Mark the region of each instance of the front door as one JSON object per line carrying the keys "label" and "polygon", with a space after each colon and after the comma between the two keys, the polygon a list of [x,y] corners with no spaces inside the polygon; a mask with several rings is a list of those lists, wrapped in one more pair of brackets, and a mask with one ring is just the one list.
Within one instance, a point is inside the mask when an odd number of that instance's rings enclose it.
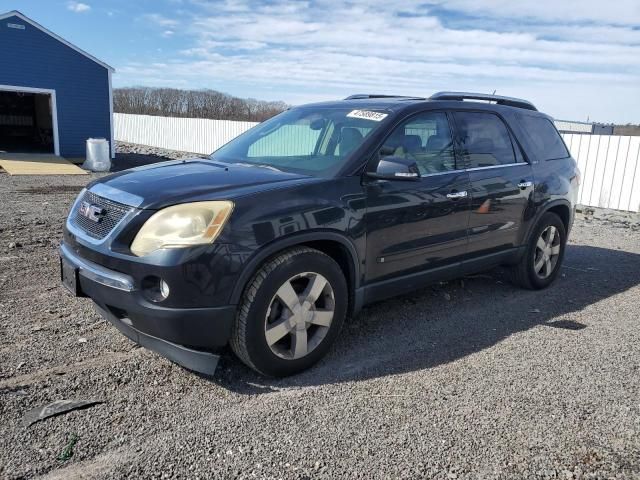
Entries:
{"label": "front door", "polygon": [[454,262],[466,253],[470,198],[470,186],[468,174],[456,161],[450,124],[446,113],[430,111],[418,114],[408,119],[393,131],[380,150],[378,159],[388,155],[414,160],[417,164],[422,177],[414,181],[365,179],[367,202],[366,224],[367,232],[367,250],[366,281],[370,283],[442,266]]}
{"label": "front door", "polygon": [[469,256],[473,257],[506,251],[518,245],[518,236],[524,220],[526,209],[532,200],[534,180],[531,165],[525,161],[519,146],[501,118],[492,112],[455,111],[453,115],[455,122],[458,147],[465,162],[471,183],[470,198],[471,203],[469,222]]}

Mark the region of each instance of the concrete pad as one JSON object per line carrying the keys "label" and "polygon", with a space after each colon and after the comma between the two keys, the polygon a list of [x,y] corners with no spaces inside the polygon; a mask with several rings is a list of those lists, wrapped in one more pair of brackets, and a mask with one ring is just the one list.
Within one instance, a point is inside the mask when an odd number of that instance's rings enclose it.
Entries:
{"label": "concrete pad", "polygon": [[65,159],[61,157],[49,154],[20,154],[0,153],[0,165],[5,171],[11,175],[84,175],[88,173]]}

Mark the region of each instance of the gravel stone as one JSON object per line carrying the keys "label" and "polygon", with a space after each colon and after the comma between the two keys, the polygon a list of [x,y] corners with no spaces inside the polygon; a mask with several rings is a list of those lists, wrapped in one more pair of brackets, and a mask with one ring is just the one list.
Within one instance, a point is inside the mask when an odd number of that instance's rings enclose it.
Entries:
{"label": "gravel stone", "polygon": [[[100,176],[10,176],[0,172],[0,245],[21,241],[24,247],[0,252],[0,478],[192,478],[372,479],[376,478],[491,479],[625,479],[640,478],[640,235],[637,218],[617,211],[577,216],[561,275],[550,289],[535,292],[520,290],[504,281],[500,269],[441,284],[370,306],[343,328],[339,341],[326,358],[308,372],[284,380],[259,377],[226,350],[214,378],[194,374],[130,342],[96,314],[89,299],[72,299],[60,285],[57,246],[66,214],[75,196],[87,182]],[[26,428],[20,422],[25,413],[34,407],[67,398],[103,398],[105,403],[44,420]],[[121,167],[143,161],[134,155],[158,154],[120,152],[115,163]],[[74,435],[73,457],[63,462],[57,458]]]}

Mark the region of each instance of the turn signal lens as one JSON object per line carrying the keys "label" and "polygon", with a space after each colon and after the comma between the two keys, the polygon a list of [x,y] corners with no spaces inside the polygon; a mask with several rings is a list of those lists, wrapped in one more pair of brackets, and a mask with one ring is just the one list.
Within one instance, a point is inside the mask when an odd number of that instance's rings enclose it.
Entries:
{"label": "turn signal lens", "polygon": [[165,208],[157,212],[146,221],[136,236],[130,247],[132,252],[138,256],[143,256],[159,249],[168,248],[182,248],[190,246],[211,243],[216,239],[233,210],[233,203],[229,201],[207,201],[182,204]]}

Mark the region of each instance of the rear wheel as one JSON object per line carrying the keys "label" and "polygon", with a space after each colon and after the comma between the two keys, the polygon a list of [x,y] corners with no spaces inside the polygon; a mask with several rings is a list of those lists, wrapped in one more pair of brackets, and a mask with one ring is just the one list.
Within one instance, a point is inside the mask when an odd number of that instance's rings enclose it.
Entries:
{"label": "rear wheel", "polygon": [[519,263],[508,269],[512,282],[522,287],[530,289],[540,289],[545,288],[553,282],[558,274],[563,260],[566,243],[566,230],[561,219],[555,213],[545,213],[541,219],[535,229],[529,241],[526,251]]}
{"label": "rear wheel", "polygon": [[308,368],[324,356],[339,333],[346,314],[348,297],[346,280],[340,268],[332,258],[321,252],[307,247],[297,247],[278,254],[263,265],[246,288],[236,321],[231,341],[231,347],[239,358],[250,367],[263,374],[274,376],[287,376]]}

